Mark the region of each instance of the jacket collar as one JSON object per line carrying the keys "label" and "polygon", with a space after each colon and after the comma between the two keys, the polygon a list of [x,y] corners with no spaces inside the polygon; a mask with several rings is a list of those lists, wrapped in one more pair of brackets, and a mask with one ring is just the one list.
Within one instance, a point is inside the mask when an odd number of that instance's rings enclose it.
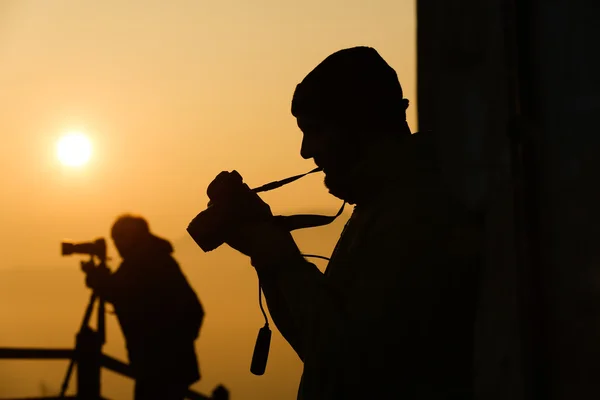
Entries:
{"label": "jacket collar", "polygon": [[354,203],[360,205],[369,202],[383,192],[387,192],[391,189],[416,190],[425,185],[430,185],[432,178],[438,176],[439,168],[436,155],[434,138],[432,133],[428,132],[396,137],[385,138],[371,147],[364,158],[351,172],[351,183]]}

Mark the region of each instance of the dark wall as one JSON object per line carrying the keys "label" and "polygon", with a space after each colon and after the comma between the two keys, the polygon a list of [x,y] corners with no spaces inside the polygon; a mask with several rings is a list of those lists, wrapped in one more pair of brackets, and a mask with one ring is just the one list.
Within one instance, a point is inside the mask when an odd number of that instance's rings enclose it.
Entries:
{"label": "dark wall", "polygon": [[531,121],[532,137],[537,156],[535,176],[539,185],[537,203],[540,238],[540,252],[539,275],[545,292],[548,369],[548,385],[552,399],[590,399],[600,397],[600,198],[598,174],[600,170],[600,52],[600,4],[596,1],[585,0],[557,1],[537,0],[523,10],[527,22],[523,29],[523,114]]}
{"label": "dark wall", "polygon": [[513,189],[511,183],[509,125],[512,114],[510,99],[512,94],[503,5],[500,0],[455,0],[417,0],[418,44],[418,101],[420,130],[433,130],[438,132],[440,153],[449,183],[457,197],[473,207],[485,211],[486,260],[481,282],[478,319],[476,329],[476,370],[475,385],[479,399],[494,400],[517,400],[523,398],[521,381],[517,303],[515,239],[513,232]]}
{"label": "dark wall", "polygon": [[487,259],[481,286],[480,312],[477,324],[476,363],[477,367],[476,386],[481,399],[517,399],[522,398],[583,399],[600,397],[600,316],[600,199],[597,177],[600,167],[600,132],[598,120],[600,116],[600,2],[577,0],[504,1],[500,0],[417,0],[419,130],[434,130],[440,132],[440,151],[453,192],[466,203],[485,211],[486,219]]}

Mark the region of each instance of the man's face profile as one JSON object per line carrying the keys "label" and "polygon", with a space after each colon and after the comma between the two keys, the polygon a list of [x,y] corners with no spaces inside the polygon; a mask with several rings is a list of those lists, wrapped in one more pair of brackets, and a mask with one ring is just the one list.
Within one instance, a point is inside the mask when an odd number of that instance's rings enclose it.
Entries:
{"label": "man's face profile", "polygon": [[132,235],[122,232],[113,233],[112,238],[116,248],[122,258],[127,257],[130,249],[134,247],[134,241]]}
{"label": "man's face profile", "polygon": [[342,125],[305,116],[297,117],[297,123],[303,134],[301,149],[301,156],[306,159],[312,159],[318,167],[322,168],[325,175],[324,182],[330,193],[339,198],[346,199],[351,171],[359,160],[361,147],[350,129],[344,128]]}
{"label": "man's face profile", "polygon": [[111,234],[114,244],[122,258],[128,257],[135,249],[146,238],[149,233],[146,223],[142,220],[131,218],[124,218],[117,221],[113,226]]}

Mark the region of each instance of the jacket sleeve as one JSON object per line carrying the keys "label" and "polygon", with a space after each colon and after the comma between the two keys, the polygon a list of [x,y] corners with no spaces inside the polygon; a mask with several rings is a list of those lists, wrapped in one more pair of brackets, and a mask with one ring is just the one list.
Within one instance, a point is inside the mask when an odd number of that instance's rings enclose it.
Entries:
{"label": "jacket sleeve", "polygon": [[268,274],[264,274],[259,271],[258,273],[262,289],[264,293],[269,312],[274,323],[278,330],[294,350],[300,359],[304,362],[304,355],[303,342],[300,329],[290,309],[282,289],[274,279]]}

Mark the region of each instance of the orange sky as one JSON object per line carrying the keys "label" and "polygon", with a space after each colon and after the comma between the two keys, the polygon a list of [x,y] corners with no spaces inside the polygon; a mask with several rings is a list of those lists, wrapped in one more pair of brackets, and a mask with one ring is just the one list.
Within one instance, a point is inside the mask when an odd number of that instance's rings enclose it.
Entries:
{"label": "orange sky", "polygon": [[[196,0],[131,0],[125,1],[57,0],[53,1],[7,0],[0,2],[0,130],[3,141],[0,150],[2,197],[0,241],[3,250],[0,277],[0,345],[70,346],[87,298],[77,258],[61,258],[59,242],[66,238],[81,241],[107,235],[115,215],[129,210],[147,216],[154,232],[175,242],[176,255],[207,308],[207,317],[198,346],[204,380],[196,386],[207,392],[220,381],[232,389],[232,399],[294,398],[302,365],[276,332],[266,376],[254,377],[247,370],[261,317],[256,301],[256,280],[246,260],[225,247],[206,255],[191,244],[184,229],[191,218],[206,205],[205,187],[219,171],[237,169],[251,186],[310,170],[314,164],[299,157],[301,135],[289,110],[294,86],[327,55],[346,46],[373,45],[397,71],[407,98],[412,99],[408,115],[410,127],[416,129],[415,44],[414,0],[307,0],[299,2],[269,0],[208,2]],[[317,174],[265,196],[276,213],[311,212],[335,213],[341,202],[327,194]],[[64,368],[23,367],[0,360],[0,395],[39,395],[38,382],[45,379],[51,387],[59,387]],[[64,168],[56,160],[55,145],[61,134],[77,129],[92,138],[94,148],[91,163],[81,168]],[[332,226],[297,235],[310,252],[329,255],[344,220]],[[108,397],[127,398],[130,389],[122,379],[108,377],[105,392]],[[106,352],[124,358],[115,319]],[[3,379],[11,371],[12,384]]]}

